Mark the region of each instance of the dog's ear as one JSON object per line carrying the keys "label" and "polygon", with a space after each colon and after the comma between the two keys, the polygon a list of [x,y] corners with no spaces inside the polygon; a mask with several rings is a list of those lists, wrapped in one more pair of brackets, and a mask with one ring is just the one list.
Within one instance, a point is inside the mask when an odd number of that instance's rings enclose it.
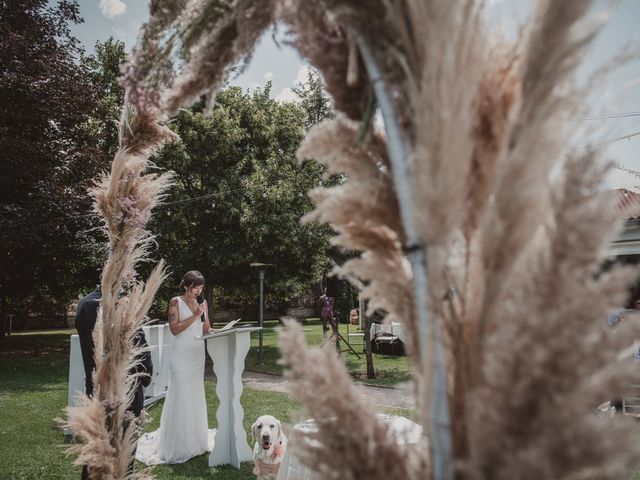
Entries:
{"label": "dog's ear", "polygon": [[253,424],[251,428],[252,436],[254,440],[257,439],[257,428],[259,424],[258,420],[256,420]]}
{"label": "dog's ear", "polygon": [[277,434],[277,441],[280,441],[282,438],[282,433],[283,435],[281,423],[278,419],[275,419],[275,421],[277,428],[278,433]]}

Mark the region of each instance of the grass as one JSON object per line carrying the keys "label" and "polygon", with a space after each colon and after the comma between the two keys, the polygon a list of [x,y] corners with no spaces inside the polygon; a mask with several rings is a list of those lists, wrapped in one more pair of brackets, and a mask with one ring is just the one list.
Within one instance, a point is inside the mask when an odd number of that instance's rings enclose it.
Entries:
{"label": "grass", "polygon": [[[376,375],[376,379],[366,380],[366,362],[361,339],[351,340],[351,344],[356,351],[361,354],[359,359],[352,353],[346,350],[341,354],[354,380],[372,384],[388,386],[411,380],[411,367],[407,357],[402,357],[373,354],[373,362]],[[277,363],[280,357],[276,328],[278,324],[277,320],[266,321],[263,333],[263,365],[259,364],[258,351],[258,332],[252,334],[251,349],[246,360],[246,368],[255,371],[278,374],[282,373],[282,366]],[[314,318],[303,320],[303,329],[307,343],[311,345],[319,345],[323,342],[322,327],[319,319]],[[346,325],[340,324],[340,332],[344,338],[347,338]],[[351,326],[351,333],[358,331],[356,326]]]}
{"label": "grass", "polygon": [[[156,478],[161,479],[222,479],[229,480],[250,479],[256,477],[252,474],[253,464],[249,462],[241,464],[240,470],[230,466],[212,468],[208,467],[208,453],[195,458],[183,464],[154,466],[151,471]],[[243,424],[248,436],[249,445],[251,446],[250,432],[252,423],[261,412],[269,412],[286,424],[296,423],[295,413],[300,410],[300,404],[288,398],[286,394],[275,392],[268,392],[249,389],[245,389],[241,398],[241,403],[245,411]],[[210,427],[215,429],[218,401],[215,395],[213,383],[207,382],[205,386],[208,403],[208,419]],[[148,410],[153,420],[145,426],[145,431],[155,431],[159,426],[160,417],[162,410],[162,402],[159,402]],[[138,470],[145,466],[136,462]]]}
{"label": "grass", "polygon": [[[72,458],[66,457],[64,451],[66,440],[53,419],[62,416],[67,399],[69,337],[75,330],[61,330],[18,333],[0,342],[0,479],[32,480],[47,479],[77,480],[80,476],[80,468],[72,465]],[[245,389],[241,402],[245,411],[244,426],[248,433],[251,422],[258,416],[268,412],[290,425],[300,420],[300,404],[282,393]],[[155,466],[151,472],[159,479],[218,479],[222,480],[253,479],[252,463],[244,463],[238,471],[232,467],[208,468],[208,455],[202,455],[184,464]],[[216,428],[215,414],[218,402],[213,390],[213,383],[206,382],[210,428]],[[152,431],[158,427],[162,403],[158,403],[150,409],[152,421],[144,427],[146,431]],[[273,325],[265,330],[265,345],[275,346]],[[383,409],[387,413],[411,416],[411,411],[397,409]],[[318,341],[316,329],[312,322],[306,335],[314,341]],[[275,364],[277,355],[270,353],[271,363],[264,363],[276,370],[280,367]],[[269,334],[272,338],[270,344],[266,343]],[[143,465],[137,464],[135,468],[140,469]],[[319,340],[323,336],[319,330]]]}
{"label": "grass", "polygon": [[64,438],[53,419],[62,416],[62,409],[67,403],[68,354],[63,354],[64,348],[68,352],[70,331],[46,335],[15,335],[8,339],[0,342],[0,425],[0,479],[51,479],[80,478],[80,468],[71,466],[71,461],[65,457],[61,446],[64,442]]}

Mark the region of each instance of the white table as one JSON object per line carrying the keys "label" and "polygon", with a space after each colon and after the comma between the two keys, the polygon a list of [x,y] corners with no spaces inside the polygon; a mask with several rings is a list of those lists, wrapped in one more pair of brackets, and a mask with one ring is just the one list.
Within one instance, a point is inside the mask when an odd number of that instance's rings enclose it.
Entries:
{"label": "white table", "polygon": [[393,322],[390,324],[384,324],[372,323],[370,329],[370,333],[372,341],[376,333],[380,332],[384,332],[389,333],[398,337],[402,342],[406,344],[406,335],[404,327],[401,323],[397,322]]}
{"label": "white table", "polygon": [[146,339],[150,349],[151,358],[153,366],[153,373],[151,383],[144,389],[145,397],[145,406],[152,402],[164,397],[167,389],[169,376],[169,361],[173,343],[174,336],[171,332],[168,323],[166,324],[143,327]]}
{"label": "white table", "polygon": [[[143,327],[152,358],[153,372],[150,384],[144,389],[145,401],[145,406],[164,397],[168,383],[168,364],[173,336],[170,332],[167,324]],[[80,345],[79,335],[71,335],[70,344],[68,387],[68,406],[75,405],[77,395],[85,392],[85,374]],[[64,434],[69,436],[73,433],[70,429],[65,429]]]}
{"label": "white table", "polygon": [[217,378],[216,393],[220,403],[216,413],[217,427],[214,446],[209,457],[209,467],[229,464],[239,468],[241,462],[252,461],[253,453],[247,441],[247,437],[243,425],[244,411],[240,403],[240,398],[243,390],[242,379],[246,356],[250,347],[250,333],[261,329],[259,327],[240,327],[217,333],[211,333],[196,338],[206,341],[206,349],[213,362],[213,369]]}
{"label": "white table", "polygon": [[[315,423],[312,419],[296,424],[289,438],[287,449],[280,465],[277,480],[321,480],[318,473],[302,464],[295,455],[292,448],[296,440],[302,435],[316,431]],[[395,437],[398,444],[405,445],[410,448],[415,448],[420,444],[422,436],[422,427],[419,425],[403,417],[383,414],[378,414],[378,418],[389,423],[389,433]]]}

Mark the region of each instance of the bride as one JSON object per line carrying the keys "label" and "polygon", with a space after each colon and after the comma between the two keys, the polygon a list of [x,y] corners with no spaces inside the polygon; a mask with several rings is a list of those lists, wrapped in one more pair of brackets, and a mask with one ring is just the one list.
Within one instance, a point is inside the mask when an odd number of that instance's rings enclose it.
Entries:
{"label": "bride", "polygon": [[[195,340],[196,336],[209,332],[210,326],[207,310],[207,303],[198,304],[197,298],[203,291],[205,280],[199,271],[189,271],[184,276],[180,285],[184,291],[184,295],[172,298],[169,304],[168,313],[170,331],[174,336],[170,353],[168,386],[160,422],[160,428],[153,432],[144,434],[138,441],[136,459],[148,465],[181,463],[211,450],[213,446],[213,430],[209,431],[208,426],[204,384],[205,347],[204,342]],[[200,319],[204,313],[205,319],[203,324]]]}

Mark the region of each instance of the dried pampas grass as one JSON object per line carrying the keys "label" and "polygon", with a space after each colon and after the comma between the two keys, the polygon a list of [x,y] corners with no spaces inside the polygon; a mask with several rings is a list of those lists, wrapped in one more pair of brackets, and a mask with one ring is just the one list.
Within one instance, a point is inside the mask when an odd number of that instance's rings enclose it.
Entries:
{"label": "dried pampas grass", "polygon": [[[313,442],[303,444],[300,458],[326,478],[449,478],[431,469],[451,463],[456,478],[619,478],[640,463],[639,449],[617,448],[632,443],[633,425],[621,418],[605,419],[595,416],[596,406],[614,396],[630,378],[628,368],[617,358],[626,338],[602,329],[606,312],[624,301],[625,287],[638,273],[633,269],[616,267],[601,273],[602,250],[620,226],[610,213],[610,198],[599,191],[606,170],[589,151],[566,151],[573,118],[582,113],[584,93],[573,85],[576,69],[598,27],[584,19],[593,2],[538,0],[534,16],[513,43],[493,36],[484,23],[484,2],[415,0],[270,1],[267,5],[249,1],[236,3],[194,1],[173,3],[164,10],[157,4],[125,83],[131,95],[143,100],[140,110],[158,104],[172,112],[185,100],[218,87],[228,63],[247,56],[257,37],[271,22],[281,20],[289,26],[293,44],[321,71],[340,115],[310,131],[298,154],[301,158],[314,157],[332,173],[345,173],[348,182],[311,192],[318,208],[306,218],[330,224],[336,231],[335,244],[362,253],[341,266],[339,272],[361,284],[372,308],[383,308],[391,319],[403,322],[410,338],[408,351],[414,361],[420,419],[429,433],[433,424],[452,433],[453,458],[428,458],[426,442],[418,456],[389,445],[384,427],[356,397],[342,363],[331,353],[305,348],[298,327],[291,323],[281,334],[281,347],[295,390],[314,419],[324,419]],[[441,326],[451,425],[439,425],[431,410],[431,370],[437,327]],[[185,32],[187,68],[162,75],[162,62],[155,72],[146,61],[161,51],[161,31]],[[376,85],[384,84],[387,129],[395,127],[389,139],[369,130],[371,89],[368,73],[372,64],[381,72]],[[407,152],[411,215],[400,198],[404,195],[386,149]],[[419,337],[418,313],[427,311],[432,335],[426,340]],[[428,272],[428,304],[423,305],[415,281]],[[170,89],[158,93],[148,86],[160,78]],[[407,261],[417,250],[427,261],[425,266]],[[216,12],[193,19],[188,12]],[[627,335],[635,336],[633,325],[626,325]],[[446,448],[432,455],[446,456]]]}
{"label": "dried pampas grass", "polygon": [[[290,446],[305,464],[314,466],[321,478],[332,479],[391,478],[422,479],[426,469],[425,448],[415,447],[410,450],[403,448],[389,431],[388,426],[378,420],[372,407],[358,393],[344,364],[332,349],[310,349],[306,346],[301,328],[295,320],[288,320],[279,335],[280,346],[287,369],[286,374],[292,385],[292,393],[304,402],[305,408],[314,417],[317,433],[305,434],[302,440]],[[333,440],[329,451],[327,441],[328,437]]]}
{"label": "dried pampas grass", "polygon": [[95,350],[94,394],[91,398],[80,394],[77,405],[67,409],[68,417],[63,426],[70,428],[81,442],[71,446],[68,451],[77,456],[75,464],[87,465],[90,479],[118,479],[129,478],[128,468],[134,451],[139,429],[139,421],[126,408],[133,400],[136,378],[129,374],[141,352],[134,344],[133,337],[146,321],[146,314],[158,289],[165,278],[165,267],[162,261],[156,266],[145,283],[138,280],[135,269],[138,263],[146,258],[147,249],[153,238],[144,228],[153,210],[171,181],[171,174],[144,174],[149,165],[148,157],[163,140],[174,138],[170,131],[157,123],[157,119],[146,110],[139,115],[125,108],[121,122],[120,148],[115,156],[110,174],[103,176],[92,191],[96,210],[103,218],[109,238],[109,256],[103,270],[101,281],[102,299],[93,335]]}
{"label": "dried pampas grass", "polygon": [[[367,76],[361,72],[352,37],[342,28],[338,19],[339,15],[332,6],[339,6],[339,2],[324,2],[300,0],[282,0],[276,3],[276,18],[280,19],[289,30],[290,38],[289,42],[321,73],[328,92],[332,97],[335,109],[351,120],[360,120],[367,101],[372,95]],[[370,2],[371,7],[380,9],[378,2]]]}

